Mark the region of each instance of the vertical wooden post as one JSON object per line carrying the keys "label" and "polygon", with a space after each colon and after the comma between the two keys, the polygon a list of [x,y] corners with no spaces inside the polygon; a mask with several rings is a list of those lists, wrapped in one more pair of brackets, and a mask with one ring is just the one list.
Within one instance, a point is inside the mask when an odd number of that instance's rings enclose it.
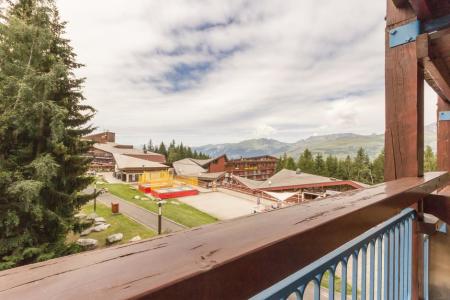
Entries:
{"label": "vertical wooden post", "polygon": [[392,48],[389,47],[389,30],[407,22],[413,21],[416,17],[410,7],[397,9],[391,0],[387,0],[385,70],[385,115],[386,119],[385,140],[385,180],[388,181],[403,177],[414,177],[423,175],[424,120],[423,119],[423,90],[424,86],[423,73],[418,64],[415,41]]}
{"label": "vertical wooden post", "polygon": [[[424,81],[423,72],[418,64],[417,53],[417,45],[415,41],[390,48],[389,43],[389,30],[417,19],[410,6],[396,7],[392,0],[387,0],[386,30],[385,37],[385,144],[385,160],[384,173],[386,181],[397,179],[403,177],[414,177],[423,175],[424,127]],[[412,259],[412,299],[420,299],[420,283],[419,272],[421,257],[420,250],[421,244],[416,220],[413,224]],[[420,202],[415,208],[420,213]]]}
{"label": "vertical wooden post", "polygon": [[[436,234],[430,239],[430,263],[429,267],[430,281],[430,299],[440,298],[441,299],[450,299],[450,276],[449,272],[450,258],[450,254],[448,250],[450,247],[450,235]],[[441,171],[450,171],[450,121],[439,121],[439,113],[443,111],[450,111],[450,103],[438,96],[437,103],[437,169]],[[448,192],[448,187],[443,190],[445,196]]]}
{"label": "vertical wooden post", "polygon": [[450,111],[450,103],[438,96],[437,107],[437,115],[438,113],[437,120],[437,169],[441,171],[450,171],[450,121],[439,121],[439,112],[444,111]]}

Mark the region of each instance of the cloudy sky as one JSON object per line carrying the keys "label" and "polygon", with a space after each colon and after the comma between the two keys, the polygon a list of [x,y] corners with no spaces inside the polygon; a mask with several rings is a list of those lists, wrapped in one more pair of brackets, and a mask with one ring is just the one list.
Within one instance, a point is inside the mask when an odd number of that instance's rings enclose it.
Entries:
{"label": "cloudy sky", "polygon": [[[63,20],[68,21],[67,33],[82,63],[87,66],[78,74],[87,77],[85,93],[88,102],[98,110],[94,123],[100,130],[108,129],[117,133],[119,142],[141,144],[151,138],[157,142],[174,138],[191,145],[240,141],[244,139],[266,137],[292,142],[312,135],[345,132],[367,134],[384,132],[384,29],[385,1],[337,0],[127,0],[57,0]],[[426,123],[434,121],[435,96],[428,87],[426,93]]]}

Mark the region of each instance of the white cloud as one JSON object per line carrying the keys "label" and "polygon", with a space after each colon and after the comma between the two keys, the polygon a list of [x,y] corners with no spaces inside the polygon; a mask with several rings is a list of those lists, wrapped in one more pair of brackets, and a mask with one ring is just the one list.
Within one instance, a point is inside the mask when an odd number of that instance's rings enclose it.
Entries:
{"label": "white cloud", "polygon": [[[85,67],[79,74],[87,77],[85,93],[89,103],[99,110],[94,122],[99,128],[116,131],[121,142],[141,144],[151,137],[156,141],[176,139],[192,145],[234,141],[262,136],[294,141],[312,134],[340,132],[371,133],[384,131],[384,23],[385,5],[384,1],[336,0],[264,0],[256,1],[234,0],[137,0],[125,2],[116,0],[90,1],[57,0],[63,19],[68,20],[67,34]],[[426,120],[432,120],[432,109],[427,109]]]}
{"label": "white cloud", "polygon": [[265,138],[273,136],[277,133],[277,130],[271,126],[264,124],[257,126],[255,132],[255,136],[259,138]]}

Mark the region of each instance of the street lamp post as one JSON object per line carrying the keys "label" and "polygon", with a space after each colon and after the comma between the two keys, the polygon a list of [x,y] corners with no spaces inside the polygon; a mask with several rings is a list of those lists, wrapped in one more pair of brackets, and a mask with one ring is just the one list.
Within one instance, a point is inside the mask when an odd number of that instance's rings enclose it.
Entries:
{"label": "street lamp post", "polygon": [[96,212],[96,207],[97,191],[97,181],[95,181],[94,186],[94,196],[95,194],[94,199],[94,212]]}
{"label": "street lamp post", "polygon": [[158,208],[158,235],[160,235],[162,231],[162,205],[166,203],[167,202],[163,200],[159,200],[158,202],[157,200]]}

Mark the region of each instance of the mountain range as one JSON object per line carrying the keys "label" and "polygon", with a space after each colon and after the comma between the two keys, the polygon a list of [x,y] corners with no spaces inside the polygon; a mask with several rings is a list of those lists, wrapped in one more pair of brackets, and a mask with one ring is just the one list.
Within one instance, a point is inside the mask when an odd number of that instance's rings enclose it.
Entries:
{"label": "mountain range", "polygon": [[[363,135],[351,133],[339,133],[333,134],[313,136],[291,143],[282,142],[275,139],[264,138],[244,140],[236,143],[210,144],[192,148],[214,157],[225,154],[230,158],[249,157],[253,156],[266,155],[279,156],[285,154],[296,158],[307,148],[314,153],[321,153],[325,155],[333,155],[339,157],[354,156],[359,148],[363,147],[372,159],[379,154],[384,146],[384,134],[379,134]],[[430,145],[435,152],[436,146],[436,122],[425,126],[425,145]]]}

